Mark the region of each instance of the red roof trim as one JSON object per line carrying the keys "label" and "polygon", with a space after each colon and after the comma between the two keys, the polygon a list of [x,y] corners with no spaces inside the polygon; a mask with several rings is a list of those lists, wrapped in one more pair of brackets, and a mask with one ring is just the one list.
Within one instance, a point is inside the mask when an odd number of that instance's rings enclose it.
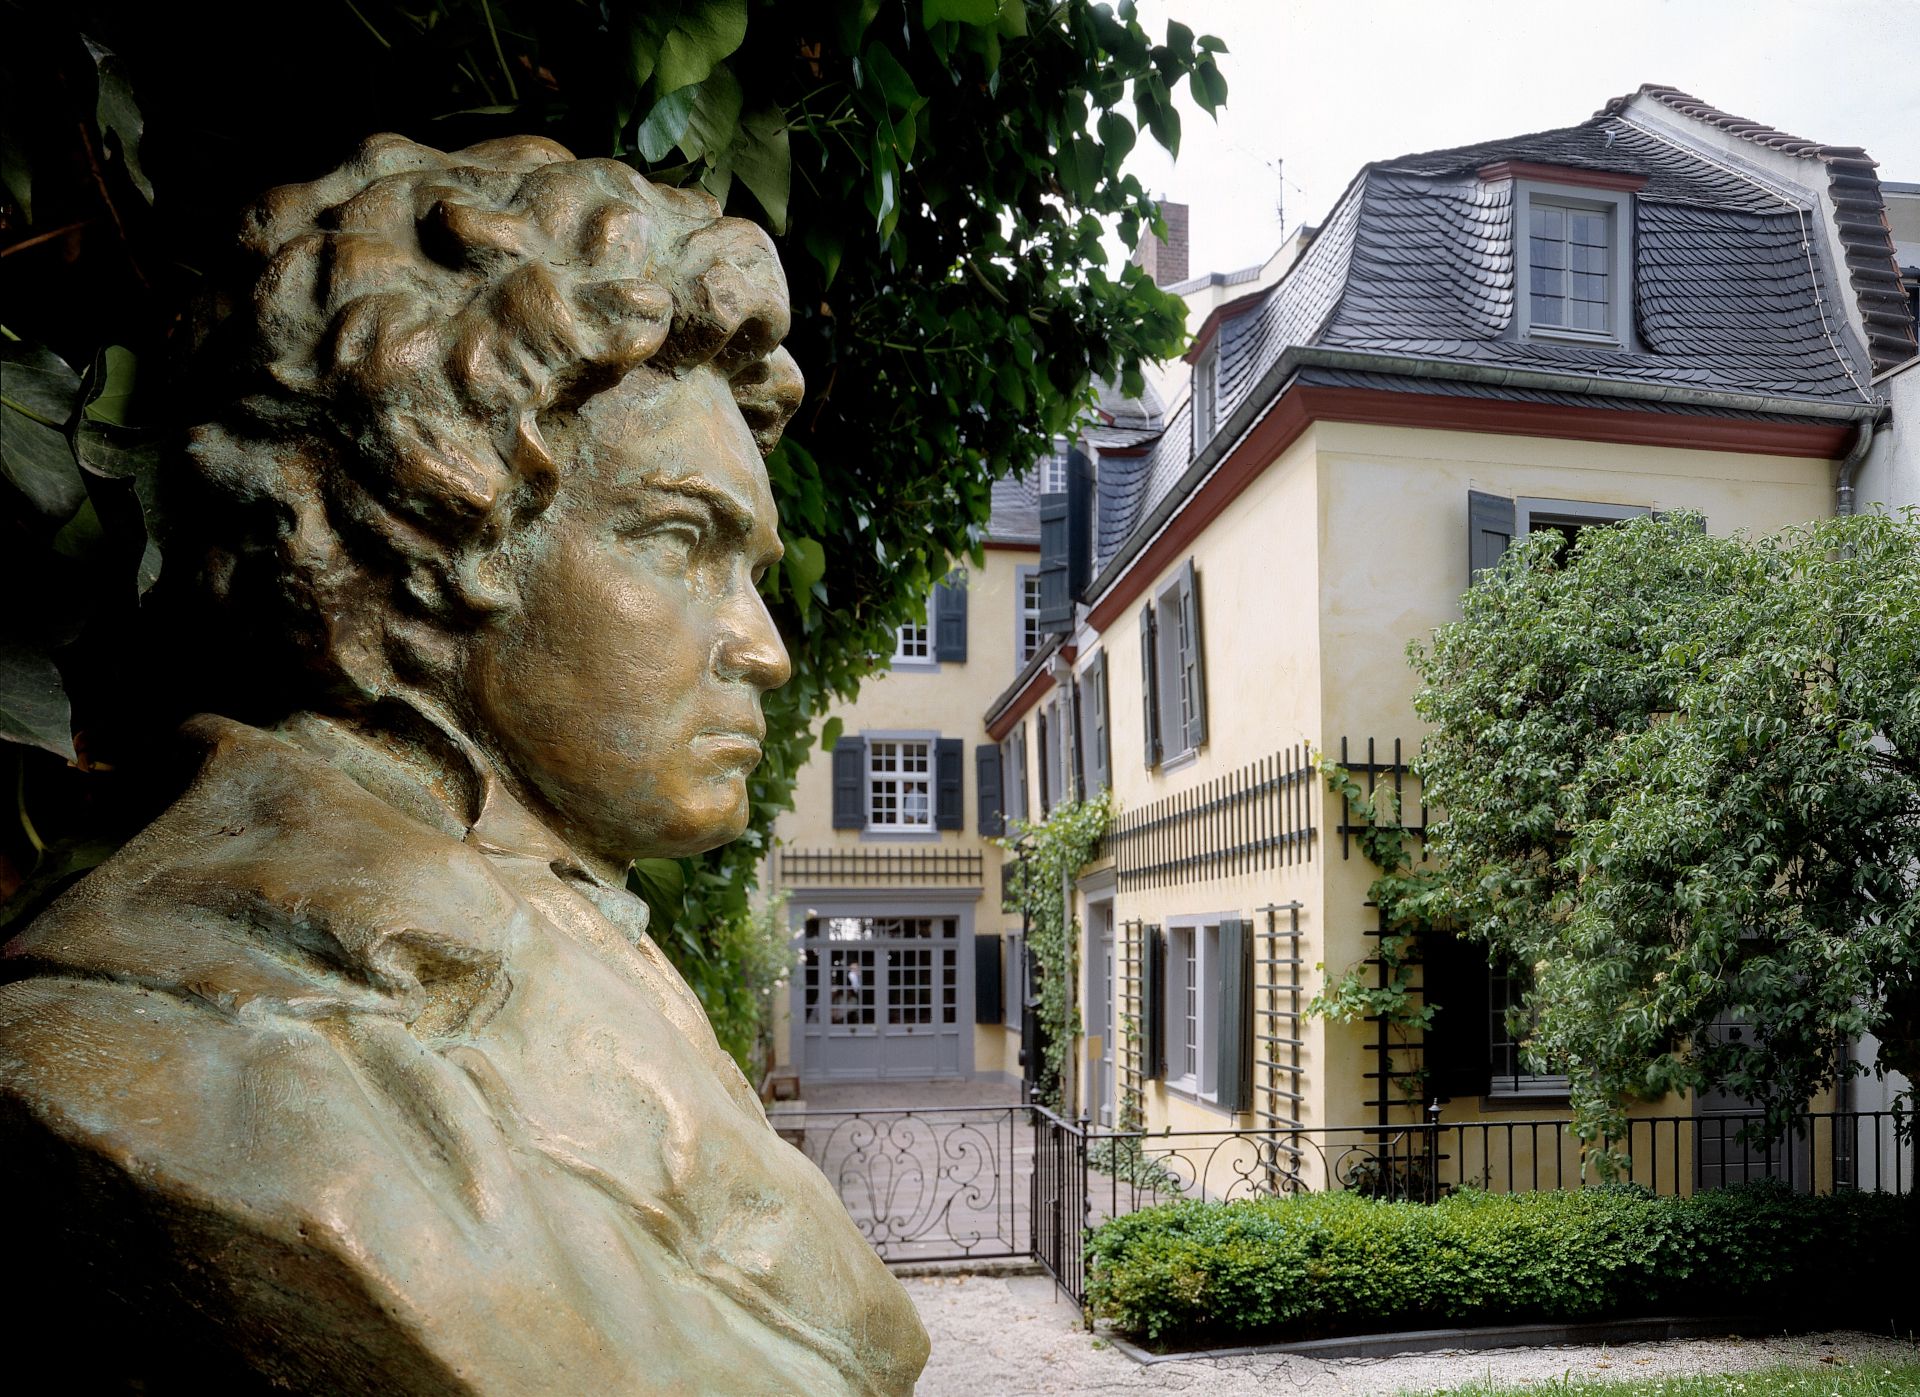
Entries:
{"label": "red roof trim", "polygon": [[1194,363],[1217,336],[1224,321],[1247,311],[1263,298],[1271,288],[1266,287],[1218,306],[1209,314],[1195,335],[1193,342],[1182,357],[1187,363]]}
{"label": "red roof trim", "polygon": [[1042,665],[1014,698],[986,727],[987,735],[996,742],[1002,740],[1053,685],[1052,677],[1047,668]]}
{"label": "red roof trim", "polygon": [[1285,394],[1132,564],[1129,572],[1096,601],[1087,619],[1100,632],[1122,617],[1155,577],[1182,558],[1205,528],[1314,421],[1335,421],[1747,453],[1759,453],[1831,460],[1843,455],[1854,426],[1849,422],[1811,424],[1753,421],[1612,408],[1598,408],[1350,388],[1298,387]]}
{"label": "red roof trim", "polygon": [[1012,551],[1034,553],[1039,552],[1039,545],[1035,543],[988,539],[981,541],[983,549],[991,551]]}
{"label": "red roof trim", "polygon": [[1621,192],[1638,192],[1648,183],[1648,177],[1644,175],[1520,161],[1501,161],[1481,167],[1477,173],[1483,182],[1510,179],[1527,179]]}

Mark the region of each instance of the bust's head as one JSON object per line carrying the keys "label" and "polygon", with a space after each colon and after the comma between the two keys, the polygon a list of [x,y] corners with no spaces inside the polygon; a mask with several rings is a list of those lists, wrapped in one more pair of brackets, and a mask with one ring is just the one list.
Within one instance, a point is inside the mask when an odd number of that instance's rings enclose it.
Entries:
{"label": "bust's head", "polygon": [[209,507],[207,576],[221,601],[294,641],[297,699],[317,709],[369,716],[398,706],[432,714],[578,851],[611,868],[635,857],[692,853],[738,835],[747,818],[746,777],[759,759],[760,695],[785,681],[789,662],[755,585],[781,551],[762,459],[800,399],[800,375],[779,343],[789,325],[784,279],[766,236],[701,196],[654,186],[615,160],[576,161],[555,143],[524,137],[446,154],[386,135],[321,181],[272,191],[253,212],[243,241],[260,265],[250,299],[228,323],[234,383],[188,447]]}

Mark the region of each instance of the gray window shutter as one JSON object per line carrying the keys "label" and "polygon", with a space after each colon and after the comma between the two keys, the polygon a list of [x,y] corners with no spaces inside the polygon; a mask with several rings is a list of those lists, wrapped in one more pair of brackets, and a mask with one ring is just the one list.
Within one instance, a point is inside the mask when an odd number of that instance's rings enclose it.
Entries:
{"label": "gray window shutter", "polygon": [[1483,1096],[1490,1088],[1492,1073],[1492,1017],[1489,961],[1484,947],[1443,933],[1421,937],[1422,1002],[1435,1008],[1432,1026],[1425,1032],[1422,1059],[1427,1095],[1442,1098]]}
{"label": "gray window shutter", "polygon": [[1516,521],[1514,499],[1469,491],[1469,585],[1476,579],[1481,571],[1495,566],[1513,539]]}
{"label": "gray window shutter", "polygon": [[955,574],[963,579],[956,582],[944,581],[936,586],[934,605],[934,637],[935,659],[941,662],[964,662],[967,657],[968,594],[963,574]]}
{"label": "gray window shutter", "polygon": [[976,934],[975,939],[976,1004],[975,1023],[980,1024],[1000,1024],[1004,1016],[1002,997],[1003,978],[1001,937],[997,934]]}
{"label": "gray window shutter", "polygon": [[865,741],[857,736],[841,737],[833,750],[833,829],[862,829],[866,823],[865,761]]}
{"label": "gray window shutter", "polygon": [[1039,810],[1043,819],[1051,808],[1051,783],[1049,765],[1050,741],[1049,722],[1046,714],[1042,712],[1036,715],[1036,734]]}
{"label": "gray window shutter", "polygon": [[1142,1077],[1152,1080],[1164,1079],[1165,1074],[1165,942],[1161,927],[1150,924],[1141,927],[1140,980]]}
{"label": "gray window shutter", "polygon": [[1005,833],[1005,804],[1003,796],[1000,749],[997,744],[976,745],[976,784],[978,815],[978,831],[982,836],[997,837]]}
{"label": "gray window shutter", "polygon": [[1193,560],[1189,558],[1183,568],[1179,590],[1184,648],[1180,663],[1191,668],[1193,691],[1193,711],[1188,715],[1185,736],[1187,746],[1191,751],[1204,745],[1207,737],[1207,704],[1204,665],[1204,651],[1199,590]]}
{"label": "gray window shutter", "polygon": [[1110,787],[1112,783],[1108,714],[1109,710],[1107,665],[1104,650],[1095,657],[1088,671],[1089,703],[1093,717],[1088,727],[1091,773],[1094,791]]}
{"label": "gray window shutter", "polygon": [[1069,453],[1067,485],[1067,583],[1070,602],[1084,596],[1092,577],[1092,537],[1094,486],[1093,466],[1087,455],[1077,447]]}
{"label": "gray window shutter", "polygon": [[1028,753],[1025,722],[1015,730],[1015,757],[1017,769],[1016,779],[1013,785],[1017,792],[1019,819],[1028,820],[1032,817],[1029,796]]}
{"label": "gray window shutter", "polygon": [[1223,920],[1219,929],[1219,957],[1217,992],[1217,1026],[1216,1091],[1218,1103],[1233,1112],[1251,1109],[1253,1064],[1252,992],[1252,939],[1246,921]]}
{"label": "gray window shutter", "polygon": [[935,760],[935,828],[941,830],[960,830],[964,828],[964,800],[963,777],[965,741],[958,738],[941,738],[936,741]]}
{"label": "gray window shutter", "polygon": [[1064,635],[1072,629],[1073,611],[1069,566],[1069,495],[1064,493],[1042,494],[1039,512],[1041,542],[1038,572],[1040,580],[1040,626],[1043,635]]}
{"label": "gray window shutter", "polygon": [[1143,608],[1140,617],[1140,646],[1142,666],[1144,747],[1145,765],[1150,769],[1158,763],[1161,750],[1158,701],[1156,681],[1156,652],[1155,617],[1150,604]]}

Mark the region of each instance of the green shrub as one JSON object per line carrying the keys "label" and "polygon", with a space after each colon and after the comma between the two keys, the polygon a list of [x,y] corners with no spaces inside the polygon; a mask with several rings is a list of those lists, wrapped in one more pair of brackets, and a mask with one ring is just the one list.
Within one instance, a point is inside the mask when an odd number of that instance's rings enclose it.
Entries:
{"label": "green shrub", "polygon": [[1904,1292],[1920,1211],[1915,1199],[1876,1194],[1799,1195],[1771,1182],[1705,1192],[1688,1199],[1657,1197],[1631,1186],[1511,1195],[1464,1191],[1428,1206],[1331,1193],[1220,1204],[1186,1200],[1128,1215],[1099,1227],[1089,1242],[1090,1303],[1124,1332],[1167,1346],[1281,1340],[1429,1326],[1591,1320],[1653,1313],[1758,1314],[1788,1322],[1812,1322],[1844,1312],[1856,1322],[1880,1319],[1871,1304]]}

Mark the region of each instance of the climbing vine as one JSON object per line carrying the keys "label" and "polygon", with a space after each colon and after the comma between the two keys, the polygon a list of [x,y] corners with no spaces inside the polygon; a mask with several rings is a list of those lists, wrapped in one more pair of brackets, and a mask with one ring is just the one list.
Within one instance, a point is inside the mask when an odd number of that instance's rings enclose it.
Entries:
{"label": "climbing vine", "polygon": [[[1414,970],[1421,939],[1435,929],[1432,911],[1432,874],[1414,867],[1413,834],[1401,822],[1398,792],[1384,776],[1369,793],[1346,767],[1326,758],[1318,764],[1331,792],[1344,800],[1362,853],[1379,872],[1369,887],[1369,901],[1380,910],[1382,930],[1375,953],[1346,968],[1337,978],[1321,963],[1315,967],[1326,975],[1322,989],[1309,1000],[1305,1012],[1345,1025],[1377,1018],[1385,1021],[1393,1042],[1405,1048],[1416,1030],[1424,1035],[1431,1028],[1437,1005],[1415,995]],[[1425,1066],[1401,1072],[1389,1050],[1380,1069],[1411,1105],[1422,1100],[1428,1076]]]}
{"label": "climbing vine", "polygon": [[1040,1079],[1041,1100],[1056,1112],[1064,1107],[1061,1088],[1067,1056],[1082,1028],[1077,1008],[1072,1001],[1078,928],[1068,904],[1070,885],[1092,858],[1111,820],[1111,795],[1104,791],[1089,801],[1060,803],[1042,823],[1011,820],[1012,834],[995,842],[1015,856],[1008,892],[1015,905],[1025,907],[1028,916],[1027,945],[1036,960],[1041,1021],[1045,1026],[1044,1066]]}

